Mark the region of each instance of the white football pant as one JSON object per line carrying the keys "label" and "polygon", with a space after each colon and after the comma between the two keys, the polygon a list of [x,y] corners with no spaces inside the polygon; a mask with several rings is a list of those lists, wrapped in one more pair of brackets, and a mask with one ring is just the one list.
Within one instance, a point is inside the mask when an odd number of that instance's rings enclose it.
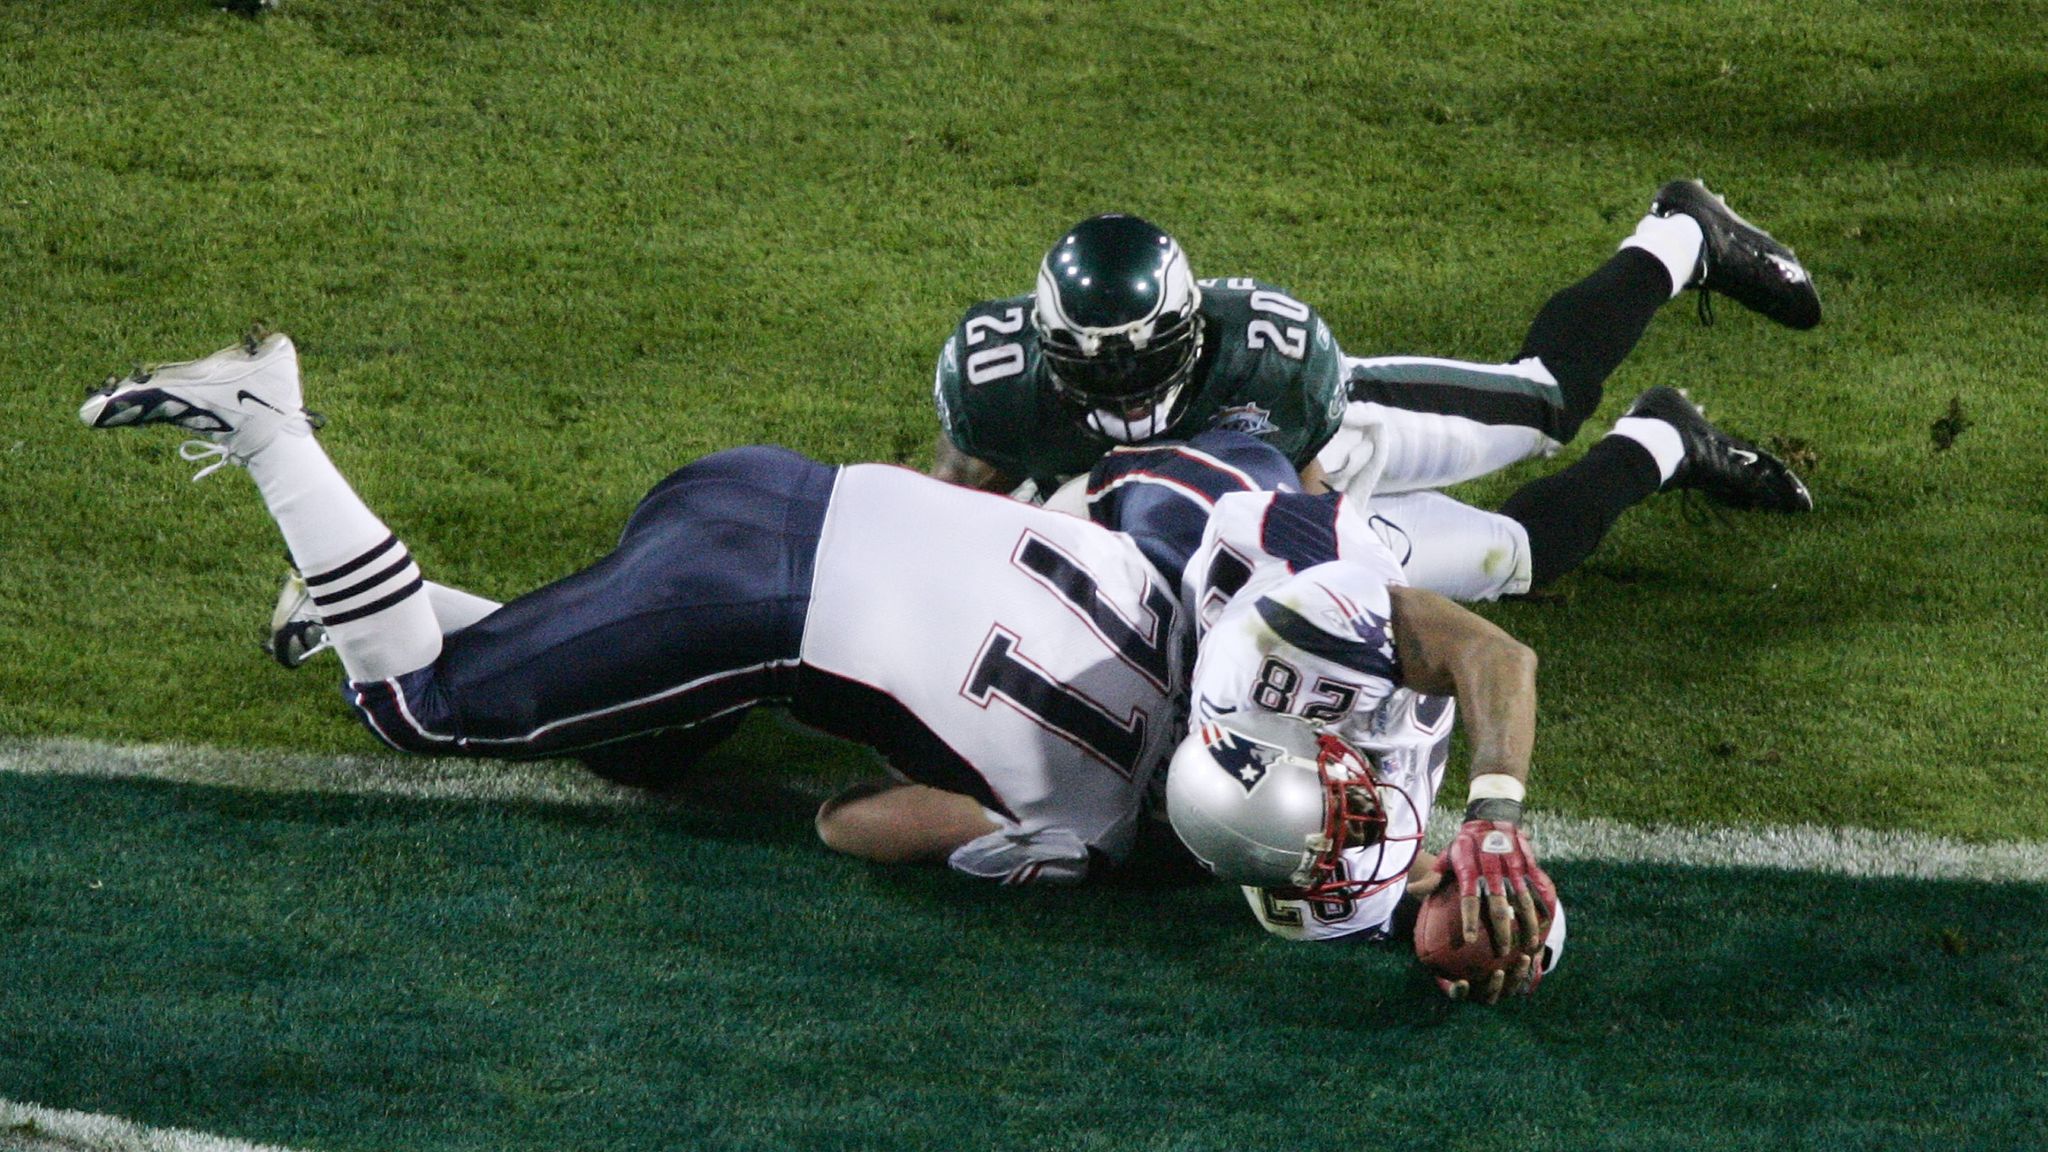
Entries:
{"label": "white football pant", "polygon": [[1462,602],[1484,601],[1527,592],[1532,582],[1530,549],[1525,527],[1511,518],[1462,503],[1437,491],[1377,494],[1366,507],[1371,528],[1397,557],[1410,584]]}

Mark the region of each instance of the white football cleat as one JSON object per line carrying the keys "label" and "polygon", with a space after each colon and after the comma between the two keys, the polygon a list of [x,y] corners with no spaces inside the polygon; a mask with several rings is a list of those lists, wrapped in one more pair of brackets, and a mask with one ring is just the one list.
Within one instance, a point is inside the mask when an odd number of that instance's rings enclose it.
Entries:
{"label": "white football cleat", "polygon": [[307,586],[297,568],[289,571],[270,621],[270,635],[261,647],[285,668],[296,669],[321,652],[331,649],[333,645]]}
{"label": "white football cleat", "polygon": [[206,438],[181,447],[181,456],[194,461],[210,456],[222,457],[195,476],[195,480],[230,462],[246,467],[247,460],[281,434],[310,435],[317,419],[304,410],[295,348],[287,336],[253,330],[239,343],[200,360],[138,369],[125,378],[112,378],[91,394],[79,410],[80,419],[95,429],[159,423],[176,425]]}

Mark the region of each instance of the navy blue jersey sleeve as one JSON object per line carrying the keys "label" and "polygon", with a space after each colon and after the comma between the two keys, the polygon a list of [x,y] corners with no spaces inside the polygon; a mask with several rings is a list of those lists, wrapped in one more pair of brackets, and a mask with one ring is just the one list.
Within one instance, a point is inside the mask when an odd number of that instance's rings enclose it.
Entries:
{"label": "navy blue jersey sleeve", "polygon": [[1260,527],[1260,546],[1268,554],[1285,562],[1291,573],[1340,559],[1338,525],[1342,496],[1335,492],[1311,495],[1296,492],[1278,495],[1269,504]]}
{"label": "navy blue jersey sleeve", "polygon": [[1149,561],[1177,584],[1189,559],[1199,546],[1216,501],[1228,493],[1265,490],[1295,491],[1298,479],[1292,464],[1275,448],[1242,432],[1220,429],[1206,432],[1184,443],[1122,447],[1104,456],[1091,473],[1088,490],[1090,517],[1099,523],[1133,537]]}

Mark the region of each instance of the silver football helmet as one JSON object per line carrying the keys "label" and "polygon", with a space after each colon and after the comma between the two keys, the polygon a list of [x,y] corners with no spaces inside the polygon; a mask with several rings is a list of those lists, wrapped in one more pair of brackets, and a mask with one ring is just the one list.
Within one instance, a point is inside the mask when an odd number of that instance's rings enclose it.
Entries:
{"label": "silver football helmet", "polygon": [[[1288,890],[1303,898],[1362,898],[1405,879],[1402,873],[1379,879],[1377,861],[1356,880],[1347,878],[1341,855],[1348,848],[1377,848],[1383,858],[1390,842],[1420,840],[1421,812],[1402,789],[1379,781],[1368,758],[1339,737],[1295,716],[1246,710],[1205,721],[1181,743],[1169,765],[1165,786],[1168,817],[1181,841],[1212,873],[1229,882]],[[1400,822],[1414,833],[1390,837],[1388,812],[1394,805],[1407,805],[1414,819]]]}

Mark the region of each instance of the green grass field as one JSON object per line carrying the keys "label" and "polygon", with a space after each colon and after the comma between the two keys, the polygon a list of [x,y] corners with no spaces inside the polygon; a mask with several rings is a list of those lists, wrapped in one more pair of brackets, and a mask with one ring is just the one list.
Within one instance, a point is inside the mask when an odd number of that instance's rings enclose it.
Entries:
{"label": "green grass field", "polygon": [[[207,354],[259,317],[295,336],[329,451],[435,578],[505,598],[601,555],[636,496],[678,463],[726,445],[774,440],[830,460],[929,461],[931,361],[968,303],[1022,290],[1060,227],[1098,210],[1138,210],[1176,233],[1202,275],[1259,275],[1317,305],[1348,352],[1506,357],[1541,300],[1603,260],[1666,178],[1696,174],[1801,252],[1829,309],[1821,329],[1791,334],[1724,302],[1711,329],[1676,302],[1610,384],[1603,422],[1647,386],[1684,385],[1730,428],[1800,448],[1819,509],[1809,518],[1701,517],[1672,497],[1637,510],[1553,597],[1484,609],[1543,656],[1535,800],[1546,812],[1644,825],[1817,825],[2048,846],[2047,455],[2038,448],[2048,333],[2048,3],[1350,4],[560,4],[531,0],[295,0],[254,22],[183,0],[0,5],[0,743],[21,748],[70,737],[330,755],[371,751],[335,694],[333,665],[289,675],[257,653],[283,550],[243,476],[189,484],[172,435],[88,434],[73,413],[86,388],[135,362]],[[1140,869],[1086,892],[995,893],[939,873],[868,869],[812,844],[803,806],[864,758],[755,722],[716,767],[765,789],[722,804],[636,807],[275,794],[248,786],[0,774],[0,1097],[309,1148],[1282,1148],[1390,1142],[1463,1148],[2025,1148],[2048,1130],[2048,888],[1574,860],[1556,869],[1574,918],[1572,959],[1538,1000],[1491,1013],[1440,1005],[1400,956],[1262,940],[1233,893]],[[1486,504],[1556,463],[1533,463],[1459,493]],[[1966,423],[1945,450],[1932,429],[1956,410]]]}

